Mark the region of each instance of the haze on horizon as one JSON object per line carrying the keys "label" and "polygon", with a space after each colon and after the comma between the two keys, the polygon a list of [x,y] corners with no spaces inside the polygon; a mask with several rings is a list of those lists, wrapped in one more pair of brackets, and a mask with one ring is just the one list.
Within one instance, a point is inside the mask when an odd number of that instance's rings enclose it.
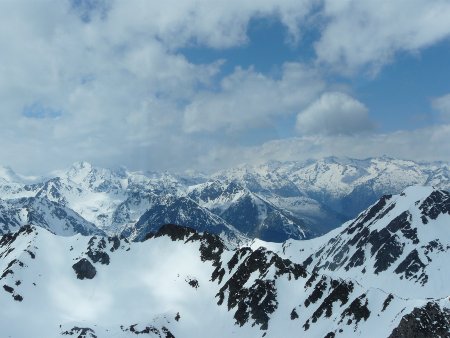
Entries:
{"label": "haze on horizon", "polygon": [[0,163],[24,174],[43,173],[68,166],[75,161],[86,160],[98,166],[113,167],[124,165],[133,170],[207,170],[270,160],[302,160],[333,155],[361,158],[384,155],[415,160],[450,160],[450,2],[443,0],[356,1],[315,0],[211,1],[202,0],[168,1],[47,0],[35,1],[0,1],[0,143]]}

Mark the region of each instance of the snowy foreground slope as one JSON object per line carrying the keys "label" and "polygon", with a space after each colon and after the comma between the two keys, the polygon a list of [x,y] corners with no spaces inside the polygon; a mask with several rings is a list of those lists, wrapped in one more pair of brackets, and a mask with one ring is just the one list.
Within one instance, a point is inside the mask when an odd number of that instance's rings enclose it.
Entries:
{"label": "snowy foreground slope", "polygon": [[304,242],[288,241],[274,250],[297,262],[301,262],[310,271],[331,274],[337,277],[354,280],[361,284],[388,290],[402,297],[445,297],[450,295],[450,285],[448,281],[450,274],[450,192],[426,187],[415,186],[406,189],[399,195],[385,196],[353,220],[323,237]]}
{"label": "snowy foreground slope", "polygon": [[[258,245],[230,250],[219,237],[174,225],[165,225],[156,233],[149,233],[143,242],[133,242],[115,237],[83,236],[61,237],[38,227],[28,226],[15,233],[3,235],[0,239],[0,303],[0,325],[2,337],[150,337],[274,337],[448,337],[450,333],[450,304],[448,289],[438,289],[435,284],[421,283],[418,289],[409,289],[411,280],[403,279],[406,291],[401,297],[391,290],[390,282],[380,287],[371,283],[377,279],[370,259],[370,245],[365,252],[366,278],[357,281],[357,273],[340,278],[342,267],[328,269],[315,251],[327,246],[331,240],[291,241],[283,245],[273,244],[282,254],[296,258],[311,257],[312,261],[305,267]],[[448,221],[448,195],[437,190],[418,188],[405,191],[404,196],[391,197],[395,207],[384,205],[376,209],[371,208],[335,232],[338,245],[331,251],[322,250],[322,254],[332,255],[332,251],[341,252],[338,256],[352,257],[353,248],[342,249],[351,244],[344,235],[379,231],[388,228],[392,217],[403,210],[410,210],[414,217],[426,216],[421,225],[413,224],[399,229],[403,236],[389,230],[390,236],[398,236],[401,244],[415,241],[411,234],[415,233],[419,241],[428,241],[437,234],[444,249],[431,256],[437,264],[428,264],[426,271],[430,281],[448,278],[448,268],[439,262],[448,260]],[[417,208],[426,210],[419,216],[409,202],[418,198]],[[380,239],[384,248],[390,241],[388,235]],[[430,227],[429,231],[414,230],[423,225]],[[416,293],[419,288],[428,290],[422,294]],[[413,243],[417,247],[427,243]]]}

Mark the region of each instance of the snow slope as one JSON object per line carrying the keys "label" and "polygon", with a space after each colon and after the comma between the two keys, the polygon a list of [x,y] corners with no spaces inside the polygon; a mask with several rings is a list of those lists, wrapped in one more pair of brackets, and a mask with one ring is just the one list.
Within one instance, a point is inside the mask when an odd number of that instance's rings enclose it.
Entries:
{"label": "snow slope", "polygon": [[399,195],[387,195],[357,217],[322,237],[303,242],[289,241],[275,248],[281,255],[303,263],[310,272],[326,273],[339,278],[355,280],[362,285],[380,288],[403,297],[447,297],[450,293],[448,279],[450,268],[448,262],[450,250],[450,192],[429,187],[414,186],[406,189]]}
{"label": "snow slope", "polygon": [[41,228],[25,227],[18,232],[0,237],[0,279],[4,289],[0,291],[0,325],[3,336],[15,338],[24,337],[46,338],[72,335],[84,337],[135,337],[140,334],[151,337],[296,337],[300,335],[312,337],[404,337],[404,332],[421,332],[426,336],[446,335],[450,327],[449,298],[439,299],[401,298],[376,288],[368,288],[353,281],[332,278],[324,274],[310,274],[303,267],[262,248],[253,250],[247,247],[229,251],[218,237],[207,234],[200,234],[188,228],[167,225],[147,241],[137,243],[113,237],[56,236]]}
{"label": "snow slope", "polygon": [[256,193],[252,192],[237,182],[233,181],[221,181],[215,180],[196,185],[188,188],[188,196],[202,206],[210,210],[234,226],[242,233],[251,238],[260,238],[264,240],[269,240],[281,242],[289,238],[302,239],[313,237],[317,234],[307,226],[303,220],[296,217],[290,212],[283,208],[280,208],[275,204]]}
{"label": "snow slope", "polygon": [[55,234],[65,236],[70,236],[78,233],[84,235],[95,235],[93,234],[103,235],[104,233],[93,224],[87,221],[71,209],[65,207],[60,204],[51,201],[45,198],[33,197],[24,197],[24,198],[5,200],[0,200],[0,233],[8,233],[12,231],[16,231],[22,226],[30,224],[44,228]]}

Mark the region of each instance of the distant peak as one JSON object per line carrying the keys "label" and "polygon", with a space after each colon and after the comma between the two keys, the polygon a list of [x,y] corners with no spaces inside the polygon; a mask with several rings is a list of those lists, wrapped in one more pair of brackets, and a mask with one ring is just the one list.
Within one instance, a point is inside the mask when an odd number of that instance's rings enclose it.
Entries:
{"label": "distant peak", "polygon": [[74,162],[71,167],[75,169],[91,169],[93,167],[92,164],[86,161],[76,161],[78,162]]}
{"label": "distant peak", "polygon": [[0,166],[0,179],[2,179],[6,181],[7,182],[20,182],[22,181],[20,177],[8,166]]}

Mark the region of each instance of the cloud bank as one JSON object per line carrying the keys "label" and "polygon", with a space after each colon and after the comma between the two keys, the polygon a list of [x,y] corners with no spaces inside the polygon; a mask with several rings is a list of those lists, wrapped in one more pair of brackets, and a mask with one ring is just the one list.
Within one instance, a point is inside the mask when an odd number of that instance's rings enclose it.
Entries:
{"label": "cloud bank", "polygon": [[[398,52],[416,52],[450,36],[450,4],[446,1],[355,1],[269,0],[245,2],[233,0],[211,2],[204,0],[171,1],[42,0],[33,2],[21,0],[0,2],[0,162],[26,172],[46,171],[83,159],[107,166],[126,164],[132,168],[182,170],[188,168],[206,169],[229,165],[243,159],[278,158],[294,159],[345,152],[350,156],[389,153],[396,142],[397,152],[409,157],[428,158],[432,155],[449,160],[448,152],[438,142],[448,142],[448,100],[445,96],[433,101],[433,109],[440,110],[444,123],[427,129],[382,134],[373,131],[372,113],[353,94],[337,92],[328,74],[344,76],[363,70],[376,71],[393,60]],[[279,72],[265,74],[250,68],[237,67],[229,73],[223,74],[224,60],[218,59],[208,63],[192,63],[179,50],[184,47],[224,50],[248,44],[247,28],[254,18],[276,18],[287,28],[287,39],[302,46],[305,31],[315,26],[317,38],[313,42],[315,56],[311,62],[292,61],[282,64]],[[254,129],[259,130],[259,143],[249,145],[232,142],[227,135],[244,140]],[[278,135],[267,136],[268,126],[284,131]],[[277,144],[283,144],[281,152],[273,150]]]}

